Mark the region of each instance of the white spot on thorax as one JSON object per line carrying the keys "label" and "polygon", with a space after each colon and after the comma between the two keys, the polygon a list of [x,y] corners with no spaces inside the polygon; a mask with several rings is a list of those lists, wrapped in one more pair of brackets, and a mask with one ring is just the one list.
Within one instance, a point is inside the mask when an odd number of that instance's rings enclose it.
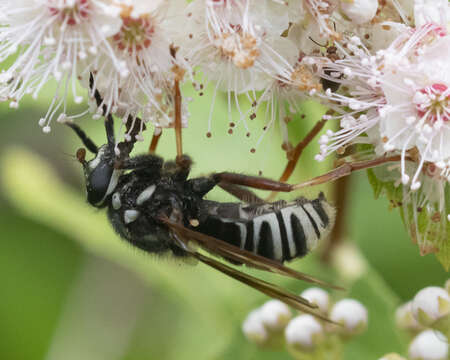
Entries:
{"label": "white spot on thorax", "polygon": [[143,190],[139,195],[136,200],[136,204],[138,205],[141,205],[150,198],[153,194],[156,188],[156,186],[154,185],[150,185],[150,186]]}
{"label": "white spot on thorax", "polygon": [[121,203],[120,194],[117,192],[112,195],[112,205],[115,210],[116,210],[120,209],[121,205]]}
{"label": "white spot on thorax", "polygon": [[136,210],[126,210],[124,213],[124,220],[126,224],[128,224],[136,220],[138,217],[140,213],[140,212]]}

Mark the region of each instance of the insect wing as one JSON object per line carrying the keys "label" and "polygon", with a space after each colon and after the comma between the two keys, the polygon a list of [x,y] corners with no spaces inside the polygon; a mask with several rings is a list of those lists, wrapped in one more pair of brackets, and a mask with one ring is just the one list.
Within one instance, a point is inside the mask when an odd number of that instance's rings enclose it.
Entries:
{"label": "insect wing", "polygon": [[295,295],[278,286],[247,274],[233,268],[221,262],[209,257],[203,255],[197,252],[191,252],[192,255],[201,262],[225,274],[230,277],[255,289],[273,298],[277,299],[294,308],[301,311],[312,315],[328,322],[335,323],[325,316],[313,310],[317,308],[317,306],[311,303],[303,297]]}
{"label": "insect wing", "polygon": [[[194,242],[207,251],[212,254],[241,263],[254,268],[271,272],[323,286],[339,290],[343,290],[343,288],[334,285],[287,267],[278,262],[239,248],[214,237],[209,236],[187,228],[183,226],[173,222],[168,219],[161,219],[182,239],[187,239]],[[189,249],[189,244],[187,243],[184,245]]]}

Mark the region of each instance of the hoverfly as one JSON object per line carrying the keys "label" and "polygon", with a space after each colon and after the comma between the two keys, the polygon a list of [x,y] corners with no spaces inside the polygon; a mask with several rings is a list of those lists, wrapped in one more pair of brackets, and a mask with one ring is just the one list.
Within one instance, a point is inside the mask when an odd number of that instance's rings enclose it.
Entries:
{"label": "hoverfly", "polygon": [[[243,265],[330,287],[337,287],[284,266],[284,261],[304,256],[317,245],[318,241],[329,233],[334,223],[334,209],[326,200],[323,194],[313,201],[302,197],[290,202],[280,201],[272,203],[265,202],[243,186],[250,186],[262,189],[284,191],[291,185],[263,178],[225,172],[189,179],[192,161],[186,154],[176,161],[165,161],[159,156],[150,153],[131,157],[134,141],[118,143],[119,154],[115,151],[116,147],[112,116],[108,114],[105,120],[107,143],[98,147],[79,126],[71,122],[66,122],[76,133],[84,145],[95,157],[89,161],[85,160],[86,152],[84,148],[78,150],[76,155],[84,170],[88,203],[95,207],[106,208],[109,220],[115,230],[122,238],[146,252],[160,254],[170,252],[177,258],[191,257],[235,279],[300,310],[328,320],[314,310],[315,306],[303,298],[272,284],[242,272],[214,258],[199,252],[200,248],[235,265]],[[222,203],[204,199],[205,195],[216,186],[220,187],[246,202]],[[99,93],[96,89],[94,93],[99,107],[103,103]]]}

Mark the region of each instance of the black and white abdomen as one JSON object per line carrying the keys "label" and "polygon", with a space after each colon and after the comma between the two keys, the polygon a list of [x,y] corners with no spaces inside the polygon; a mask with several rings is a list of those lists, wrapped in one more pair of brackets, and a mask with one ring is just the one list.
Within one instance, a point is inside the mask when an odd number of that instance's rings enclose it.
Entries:
{"label": "black and white abdomen", "polygon": [[208,202],[207,207],[208,216],[202,221],[196,230],[206,234],[220,239],[240,248],[274,260],[282,262],[303,256],[316,247],[320,239],[326,236],[332,229],[334,222],[335,210],[325,199],[322,193],[317,199],[311,200],[300,198],[292,202],[280,202],[255,205],[247,205],[236,203],[224,203]]}

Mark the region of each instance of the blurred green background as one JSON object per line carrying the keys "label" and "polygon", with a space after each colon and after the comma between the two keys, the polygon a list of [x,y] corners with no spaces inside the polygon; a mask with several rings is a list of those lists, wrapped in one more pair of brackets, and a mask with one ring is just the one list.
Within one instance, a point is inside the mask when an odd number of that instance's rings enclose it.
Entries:
{"label": "blurred green background", "polygon": [[[1,138],[0,215],[1,232],[0,255],[0,360],[140,359],[289,359],[287,352],[261,349],[247,342],[241,332],[241,324],[247,313],[268,299],[202,265],[189,266],[143,254],[122,241],[114,234],[106,220],[106,214],[95,210],[85,203],[82,170],[73,155],[80,145],[73,132],[59,124],[53,124],[51,134],[44,135],[38,125],[52,92],[51,87],[38,102],[24,100],[18,110],[9,109],[7,104],[1,104],[0,134]],[[376,359],[388,352],[406,353],[408,338],[394,327],[394,312],[397,305],[412,298],[419,289],[429,285],[442,285],[448,276],[432,254],[421,258],[416,246],[409,240],[397,212],[389,211],[387,199],[375,201],[364,172],[351,177],[345,221],[348,231],[348,242],[355,245],[363,269],[351,280],[344,278],[335,267],[321,264],[314,254],[290,264],[297,269],[346,286],[347,293],[333,293],[333,298],[354,297],[366,305],[369,312],[369,330],[345,347],[345,359]],[[190,105],[191,117],[189,127],[184,133],[184,150],[195,159],[194,175],[226,170],[256,174],[261,170],[264,176],[278,178],[285,163],[277,126],[268,132],[254,155],[249,150],[254,147],[263,126],[264,115],[249,124],[252,136],[246,139],[244,125],[239,123],[233,135],[227,134],[229,120],[225,96],[216,100],[212,125],[213,135],[209,140],[205,135],[211,99],[206,95],[200,98],[187,88],[187,93],[195,99]],[[297,118],[289,124],[293,142],[299,139],[324,110],[313,104],[306,104],[301,108],[306,119]],[[312,160],[317,149],[312,147],[305,152],[291,182],[298,181],[322,173],[330,163],[318,164]],[[165,130],[157,152],[166,158],[173,158],[175,154],[173,130]],[[84,118],[79,123],[99,144],[104,142],[102,122]],[[298,293],[308,286],[304,283],[264,275],[263,277],[281,284]],[[333,198],[329,188],[303,190],[302,195],[315,197],[320,189]],[[218,190],[208,197],[217,200],[230,199]],[[143,152],[147,148],[151,132],[147,132],[147,140],[136,150]],[[73,114],[85,108],[71,106]]]}

